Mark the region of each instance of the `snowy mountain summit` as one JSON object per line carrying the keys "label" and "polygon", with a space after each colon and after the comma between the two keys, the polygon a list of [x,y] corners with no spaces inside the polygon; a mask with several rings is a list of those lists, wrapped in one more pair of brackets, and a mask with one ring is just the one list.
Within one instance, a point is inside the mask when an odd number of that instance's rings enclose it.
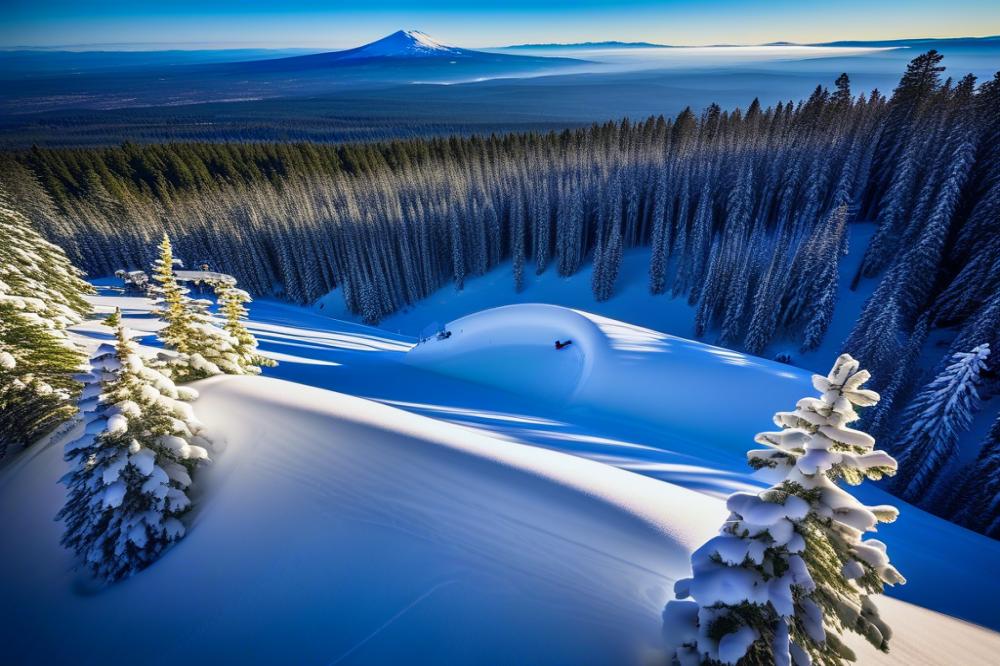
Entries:
{"label": "snowy mountain summit", "polygon": [[553,67],[579,64],[579,60],[569,58],[532,56],[520,54],[504,54],[473,50],[444,44],[424,33],[414,30],[400,30],[378,40],[351,49],[282,58],[253,61],[239,65],[240,70],[253,73],[295,72],[332,67],[342,67],[341,73],[349,70],[356,73],[349,75],[341,74],[338,81],[342,83],[352,76],[357,80],[412,81],[412,69],[420,69],[422,81],[439,81],[454,80],[457,75],[467,80],[513,75],[523,71],[536,72]]}
{"label": "snowy mountain summit", "polygon": [[381,58],[386,57],[401,58],[439,57],[460,56],[466,53],[465,49],[445,45],[426,34],[415,30],[400,30],[381,39],[351,50],[342,52],[342,58]]}

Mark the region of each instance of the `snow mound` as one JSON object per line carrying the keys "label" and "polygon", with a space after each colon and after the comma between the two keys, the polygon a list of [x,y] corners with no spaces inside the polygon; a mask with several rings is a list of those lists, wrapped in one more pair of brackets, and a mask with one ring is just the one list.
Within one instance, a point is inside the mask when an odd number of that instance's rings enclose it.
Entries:
{"label": "snow mound", "polygon": [[[61,446],[49,444],[0,473],[0,598],[11,609],[0,628],[6,663],[129,663],[154,646],[158,663],[281,663],[291,656],[297,663],[632,663],[659,647],[660,613],[674,579],[686,574],[688,554],[724,516],[724,507],[710,497],[582,458],[490,438],[374,402],[273,379],[258,377],[217,377],[198,383],[197,412],[208,428],[229,440],[193,488],[199,495],[189,534],[150,568],[123,583],[98,591],[82,574],[73,574],[71,557],[58,543],[61,526],[52,519],[63,500]],[[182,621],[188,632],[163,642],[162,628]]]}
{"label": "snow mound", "polygon": [[[810,373],[794,367],[659,332],[574,309],[545,304],[518,304],[489,309],[457,319],[444,328],[452,334],[444,339],[439,336],[421,342],[407,353],[406,359],[412,366],[588,411],[612,414],[655,426],[670,425],[671,432],[698,437],[708,424],[724,438],[731,436],[741,455],[747,443],[738,436],[760,428],[763,416],[796,403],[809,381]],[[555,341],[573,340],[570,346],[556,350]],[[723,408],[723,395],[731,398]],[[739,399],[754,394],[754,400]]]}
{"label": "snow mound", "polygon": [[[596,363],[609,354],[608,340],[597,325],[585,315],[575,310],[546,304],[522,304],[495,308],[461,318],[445,326],[447,337],[437,336],[423,341],[407,353],[406,361],[423,368],[467,380],[474,381],[552,401],[571,402],[592,372]],[[572,342],[561,350],[556,348],[556,340]]]}

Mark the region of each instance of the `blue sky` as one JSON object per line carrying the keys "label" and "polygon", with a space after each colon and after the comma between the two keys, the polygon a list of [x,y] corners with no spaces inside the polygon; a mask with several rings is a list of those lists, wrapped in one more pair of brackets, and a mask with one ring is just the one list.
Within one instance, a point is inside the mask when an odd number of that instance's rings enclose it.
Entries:
{"label": "blue sky", "polygon": [[253,46],[266,47],[348,47],[369,41],[400,28],[416,28],[450,44],[473,47],[544,41],[641,40],[673,44],[758,43],[781,40],[811,42],[845,39],[883,39],[907,37],[981,36],[1000,33],[1000,2],[975,0],[843,0],[828,2],[780,0],[657,0],[514,0],[481,2],[441,0],[406,1],[326,0],[169,0],[165,2],[93,0],[1,0],[0,46],[111,45],[201,47]]}

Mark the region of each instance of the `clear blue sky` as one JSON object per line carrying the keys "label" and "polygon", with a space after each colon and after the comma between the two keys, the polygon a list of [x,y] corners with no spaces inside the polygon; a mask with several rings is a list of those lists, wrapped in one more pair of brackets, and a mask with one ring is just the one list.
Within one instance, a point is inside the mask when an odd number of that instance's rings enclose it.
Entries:
{"label": "clear blue sky", "polygon": [[30,45],[35,46],[117,44],[195,47],[261,46],[266,47],[345,47],[357,45],[401,28],[416,28],[448,43],[471,47],[528,42],[604,40],[652,41],[672,44],[759,43],[781,40],[811,42],[845,39],[882,39],[912,37],[980,36],[1000,33],[1000,0],[843,0],[819,2],[808,0],[532,0],[476,1],[282,0],[130,0],[0,0],[0,46]]}

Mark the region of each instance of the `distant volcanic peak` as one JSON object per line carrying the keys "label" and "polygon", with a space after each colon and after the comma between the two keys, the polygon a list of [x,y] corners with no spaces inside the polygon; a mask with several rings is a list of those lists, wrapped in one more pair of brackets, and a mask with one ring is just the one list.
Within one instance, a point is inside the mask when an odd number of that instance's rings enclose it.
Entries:
{"label": "distant volcanic peak", "polygon": [[381,39],[343,53],[343,57],[348,58],[408,57],[434,57],[462,55],[465,50],[443,44],[426,34],[415,30],[400,30]]}

